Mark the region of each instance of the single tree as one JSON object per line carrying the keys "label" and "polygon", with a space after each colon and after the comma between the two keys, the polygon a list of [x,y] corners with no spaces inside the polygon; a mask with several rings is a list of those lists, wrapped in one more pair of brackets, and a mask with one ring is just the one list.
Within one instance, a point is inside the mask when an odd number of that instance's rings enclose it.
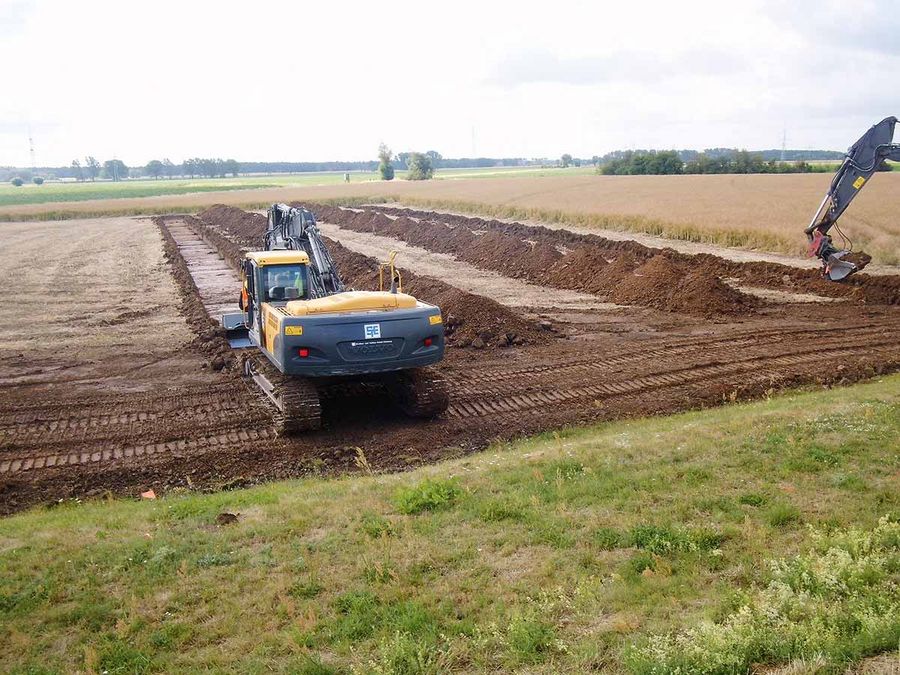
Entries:
{"label": "single tree", "polygon": [[158,160],[151,160],[144,168],[145,174],[154,178],[154,179],[158,179],[163,172],[163,163]]}
{"label": "single tree", "polygon": [[433,169],[437,169],[440,168],[440,163],[443,158],[441,154],[434,150],[430,150],[425,153],[430,159]]}
{"label": "single tree", "polygon": [[221,159],[210,158],[206,158],[201,160],[204,175],[210,178],[213,178],[221,174],[220,168]]}
{"label": "single tree", "polygon": [[567,153],[562,156],[560,162],[562,167],[565,168],[569,167],[572,162],[572,156]]}
{"label": "single tree", "polygon": [[166,158],[162,161],[164,173],[167,177],[171,178],[175,175],[176,169],[175,165],[171,161],[170,159]]}
{"label": "single tree", "polygon": [[115,182],[120,181],[128,177],[128,168],[121,160],[115,159],[105,161],[103,166],[106,176]]}
{"label": "single tree", "polygon": [[238,163],[235,159],[226,159],[223,166],[223,171],[228,174],[230,174],[234,177],[237,177],[240,170],[240,167]]}
{"label": "single tree", "polygon": [[392,155],[392,151],[383,143],[381,143],[378,150],[378,157],[380,161],[378,169],[382,179],[383,180],[391,181],[394,177],[394,168],[391,163]]}
{"label": "single tree", "polygon": [[434,171],[431,158],[426,154],[414,152],[409,154],[407,162],[408,169],[407,180],[427,180],[432,178]]}
{"label": "single tree", "polygon": [[11,184],[16,187],[20,187],[22,186],[24,182],[22,178],[18,176],[15,177],[11,179]]}
{"label": "single tree", "polygon": [[42,185],[44,182],[44,178],[41,176],[34,176],[32,179],[33,183],[37,185]]}
{"label": "single tree", "polygon": [[78,159],[74,159],[71,164],[72,171],[74,178],[78,181],[84,181],[84,173],[81,165]]}
{"label": "single tree", "polygon": [[93,181],[99,176],[100,172],[101,166],[98,160],[92,156],[87,156],[85,159],[85,164],[89,178]]}

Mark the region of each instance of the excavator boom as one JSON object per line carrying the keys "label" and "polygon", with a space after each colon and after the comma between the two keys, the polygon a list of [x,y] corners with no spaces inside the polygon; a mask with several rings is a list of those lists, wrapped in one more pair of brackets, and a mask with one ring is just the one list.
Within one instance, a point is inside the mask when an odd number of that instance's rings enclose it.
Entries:
{"label": "excavator boom", "polygon": [[319,298],[341,292],[345,290],[336,266],[322,238],[313,214],[306,209],[293,207],[283,204],[273,204],[268,211],[267,229],[264,236],[264,250],[299,250],[307,253],[310,261],[310,283],[311,297]]}
{"label": "excavator boom", "polygon": [[833,178],[829,189],[805,231],[809,242],[809,254],[820,258],[823,262],[823,275],[830,280],[838,281],[862,269],[869,260],[868,256],[863,256],[853,261],[850,249],[839,249],[833,245],[832,237],[828,233],[861,189],[886,160],[900,161],[900,144],[892,143],[897,117],[888,117],[872,127],[850,147],[840,167]]}

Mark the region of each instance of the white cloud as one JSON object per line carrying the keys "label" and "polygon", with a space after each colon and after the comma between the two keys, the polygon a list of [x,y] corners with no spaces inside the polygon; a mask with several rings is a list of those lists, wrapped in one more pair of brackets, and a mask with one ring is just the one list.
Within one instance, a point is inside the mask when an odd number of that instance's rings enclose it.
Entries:
{"label": "white cloud", "polygon": [[896,13],[888,2],[861,2],[855,19],[837,3],[800,7],[790,3],[657,2],[606,3],[559,0],[555,2],[372,2],[304,3],[258,0],[253,3],[163,1],[128,3],[107,0],[0,2],[0,62],[4,63],[3,95],[0,99],[0,164],[28,165],[27,130],[32,127],[38,164],[66,164],[87,154],[141,164],[155,157],[224,156],[247,160],[371,159],[382,139],[396,150],[433,148],[448,156],[471,155],[473,127],[477,154],[495,156],[557,156],[564,152],[585,156],[625,147],[776,147],[786,126],[789,146],[843,149],[871,124],[898,109],[885,109],[896,102]]}

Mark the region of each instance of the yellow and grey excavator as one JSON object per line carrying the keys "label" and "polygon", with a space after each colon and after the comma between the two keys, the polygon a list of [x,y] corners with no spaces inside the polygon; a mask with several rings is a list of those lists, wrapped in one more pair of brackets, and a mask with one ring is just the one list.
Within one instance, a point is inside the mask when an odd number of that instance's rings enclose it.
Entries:
{"label": "yellow and grey excavator", "polygon": [[244,355],[244,375],[258,386],[276,408],[278,432],[287,434],[321,427],[320,387],[353,381],[379,384],[404,412],[413,417],[435,417],[448,406],[448,388],[440,375],[428,367],[444,358],[444,332],[440,309],[402,292],[402,279],[393,264],[393,256],[388,264],[391,286],[380,291],[347,291],[318,228],[314,215],[308,210],[276,203],[269,210],[262,250],[247,253],[242,263],[240,313],[223,315],[222,322],[234,346],[254,347],[260,353]]}
{"label": "yellow and grey excavator", "polygon": [[[819,257],[823,263],[823,276],[832,281],[839,281],[864,268],[872,260],[869,255],[852,252],[852,244],[836,225],[838,219],[874,173],[880,170],[886,160],[900,161],[900,145],[892,142],[897,117],[888,117],[872,127],[850,147],[825,196],[805,232],[809,242],[809,255]],[[834,226],[845,242],[843,248],[837,248],[828,232]]]}

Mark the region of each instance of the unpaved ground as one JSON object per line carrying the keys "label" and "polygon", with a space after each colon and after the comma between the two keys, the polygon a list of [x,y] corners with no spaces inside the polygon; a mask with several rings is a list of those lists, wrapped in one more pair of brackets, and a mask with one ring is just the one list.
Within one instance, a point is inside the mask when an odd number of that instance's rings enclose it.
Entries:
{"label": "unpaved ground", "polygon": [[181,349],[195,337],[179,315],[177,291],[162,252],[160,233],[148,222],[125,217],[99,220],[29,223],[0,223],[0,259],[13,284],[7,299],[8,318],[0,324],[0,396],[9,395],[11,387],[46,384],[57,390],[144,391],[157,385],[156,372],[172,373],[172,381],[184,380],[182,373],[200,370],[201,360]]}
{"label": "unpaved ground", "polygon": [[592,295],[563,289],[552,289],[502,275],[493,271],[481,269],[458,260],[452,255],[431,252],[396,239],[345,229],[333,224],[323,222],[319,224],[323,233],[353,251],[381,260],[386,260],[388,251],[395,250],[399,254],[396,264],[405,268],[414,269],[417,273],[442,279],[456,287],[472,293],[489,297],[503,304],[515,307],[563,310],[612,309],[614,305],[602,302]]}
{"label": "unpaved ground", "polygon": [[[67,223],[5,225],[2,234],[16,246],[1,253],[6,266],[50,252],[58,261],[47,268],[66,272],[67,290],[48,295],[38,271],[24,289],[24,300],[32,310],[32,325],[16,324],[6,329],[0,371],[0,510],[9,512],[37,502],[113,491],[129,495],[151,487],[159,492],[177,486],[213,489],[309,473],[355,470],[361,455],[376,469],[400,469],[478,449],[490,441],[578,423],[717,404],[800,383],[842,383],[900,367],[900,307],[873,301],[892,297],[890,287],[850,286],[841,303],[775,304],[757,299],[743,311],[704,316],[657,308],[639,292],[632,306],[554,312],[553,330],[542,330],[520,309],[453,287],[470,266],[544,287],[551,294],[566,286],[564,272],[592,259],[575,237],[561,237],[551,278],[534,273],[529,257],[508,260],[520,247],[495,233],[496,254],[482,246],[465,269],[449,257],[430,270],[445,280],[408,273],[410,290],[423,299],[440,302],[446,316],[459,314],[443,369],[452,386],[453,400],[446,416],[430,423],[403,419],[378,395],[335,396],[324,401],[324,431],[295,439],[274,438],[268,410],[222,361],[222,337],[212,327],[201,294],[210,306],[221,304],[208,290],[230,284],[210,246],[232,263],[244,248],[258,246],[262,228],[259,216],[222,207],[192,219],[87,221],[74,229]],[[332,250],[348,282],[357,287],[375,284],[374,260],[335,243]],[[746,281],[808,293],[802,273],[778,281],[769,270],[708,263]],[[640,292],[654,270],[684,263],[649,253],[617,279]],[[114,322],[53,342],[53,330],[67,330],[56,317],[64,311],[72,318],[105,316]],[[605,293],[578,274],[577,291],[605,303]],[[613,268],[624,255],[640,258],[634,250],[609,249],[605,266]],[[454,221],[460,233],[492,229],[484,224]],[[506,235],[538,241],[543,233],[512,228]],[[426,233],[422,248],[433,251],[441,240]],[[71,249],[83,253],[81,264],[71,264]],[[155,313],[132,316],[152,305]],[[472,346],[483,335],[486,348]],[[342,220],[336,212],[324,220]]]}
{"label": "unpaved ground", "polygon": [[[429,250],[451,254],[476,266],[538,283],[601,294],[614,300],[691,313],[745,313],[754,303],[729,290],[724,280],[734,280],[746,286],[853,299],[872,304],[900,304],[900,276],[875,276],[859,273],[838,284],[826,281],[814,270],[766,262],[737,262],[706,254],[687,255],[669,248],[654,248],[632,241],[611,240],[597,235],[489,219],[454,216],[431,211],[378,207],[351,210],[322,205],[316,205],[321,218],[352,230],[394,237]],[[633,277],[646,277],[635,285]],[[698,289],[700,281],[708,288]]]}

